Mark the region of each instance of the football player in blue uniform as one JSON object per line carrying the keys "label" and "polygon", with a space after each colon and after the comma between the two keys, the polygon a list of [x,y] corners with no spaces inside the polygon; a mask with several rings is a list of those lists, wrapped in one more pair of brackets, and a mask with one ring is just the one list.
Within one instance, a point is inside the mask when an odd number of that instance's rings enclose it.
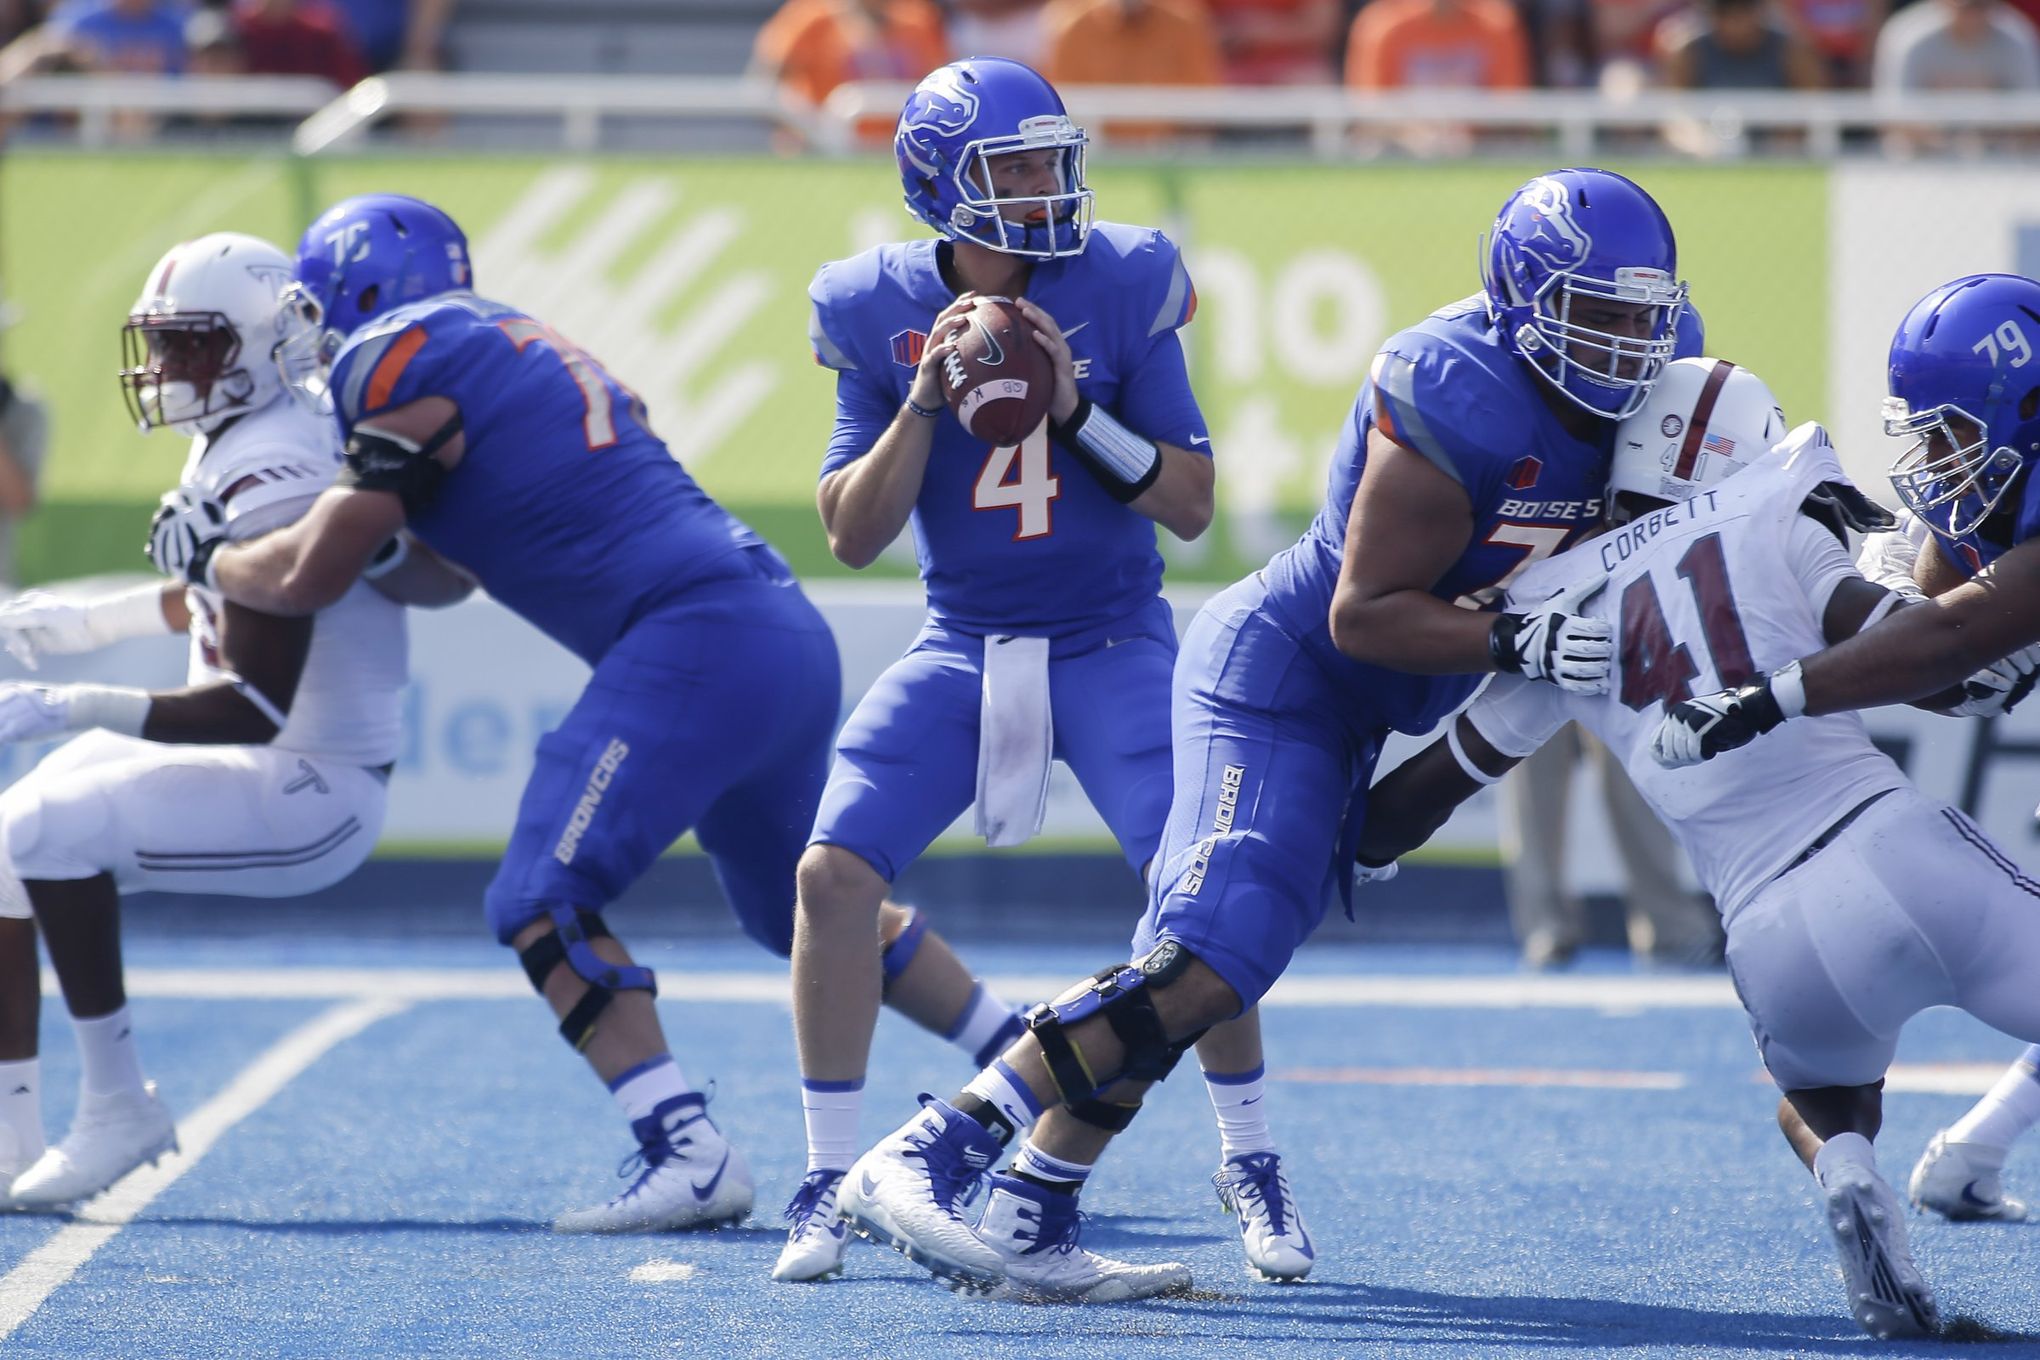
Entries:
{"label": "football player in blue uniform", "polygon": [[[938,69],[919,84],[902,113],[894,143],[909,212],[941,234],[824,265],[812,283],[814,354],[837,375],[837,417],[822,468],[819,505],[836,556],[861,569],[911,524],[930,609],[926,628],[848,718],[802,872],[793,970],[811,1173],[788,1212],[793,1225],[775,1277],[814,1280],[839,1269],[847,1235],[837,1212],[840,1180],[858,1150],[856,1116],[881,994],[915,957],[919,924],[880,906],[889,883],[973,802],[988,844],[1016,845],[1038,830],[1051,757],[1065,760],[1137,872],[1154,859],[1171,792],[1167,690],[1177,649],[1154,526],[1193,540],[1213,515],[1213,471],[1208,430],[1190,387],[1178,330],[1192,318],[1196,298],[1178,249],[1161,231],[1095,221],[1083,174],[1084,136],[1044,78],[1013,61],[973,58]],[[1261,1050],[1253,1016],[1202,1050],[1223,1135],[1221,1188],[1256,1270],[1293,1279],[1309,1271],[1311,1253],[1261,1112]],[[1072,1188],[1133,1107],[1091,1099],[1041,1129],[993,1189],[1066,1249],[1037,1253],[1032,1233],[1004,1240],[1012,1271],[1060,1292],[1103,1298],[1129,1287],[1120,1266],[1078,1249]],[[979,296],[1015,297],[1056,371],[1048,418],[1013,447],[988,448],[943,408],[942,371],[958,326]],[[1004,1005],[963,993],[951,1029],[984,1064],[1018,1035],[1021,1023]],[[881,966],[854,947],[877,928],[888,941]]]}
{"label": "football player in blue uniform", "polygon": [[936,1273],[975,1287],[1005,1288],[1012,1275],[993,1240],[1016,1211],[996,1185],[975,1231],[960,1213],[960,1193],[1018,1128],[1049,1108],[1104,1099],[1133,1102],[1209,1027],[1257,1003],[1320,920],[1334,886],[1349,894],[1368,777],[1389,731],[1423,732],[1468,699],[1486,672],[1510,672],[1592,694],[1606,687],[1609,625],[1573,614],[1563,598],[1528,614],[1482,612],[1516,573],[1590,530],[1599,520],[1616,421],[1640,407],[1666,363],[1702,340],[1677,274],[1674,235],[1662,211],[1638,185],[1604,170],[1572,169],[1537,177],[1505,202],[1486,251],[1485,290],[1390,338],[1375,361],[1339,442],[1324,510],[1297,544],[1205,606],[1186,637],[1174,681],[1175,795],[1131,962],[1102,970],[1031,1015],[1029,1032],[951,1102],[936,1101],[852,1166],[842,1200],[860,1230],[900,1247]]}
{"label": "football player in blue uniform", "polygon": [[560,1232],[637,1231],[701,1226],[746,1214],[754,1196],[749,1170],[706,1115],[706,1099],[675,1064],[654,1009],[654,978],[605,927],[600,912],[684,832],[694,828],[746,933],[782,957],[791,950],[794,877],[822,788],[842,690],[835,641],[777,553],[708,497],[647,426],[642,404],[593,358],[533,316],[472,293],[466,238],[446,214],[416,199],[378,194],[339,203],[306,230],[297,262],[306,338],[326,348],[325,381],[346,445],[347,470],[297,524],[247,544],[223,545],[204,502],[157,536],[173,570],[247,605],[283,615],[313,612],[343,592],[402,527],[473,574],[490,594],[592,666],[593,676],[563,723],[541,740],[508,849],[485,898],[487,919],[561,1020],[560,1031],[610,1087],[639,1144],[624,1191],[605,1204],[558,1218]]}
{"label": "football player in blue uniform", "polygon": [[[1891,470],[1894,486],[1922,533],[1883,536],[1865,547],[1866,575],[1941,607],[1902,610],[1851,640],[1739,689],[1692,700],[1667,714],[1657,741],[1659,758],[1669,764],[1712,758],[1801,713],[1824,714],[1916,699],[1965,681],[1972,700],[1955,711],[1988,716],[2006,711],[2033,688],[2040,643],[2040,479],[2031,476],[2040,442],[2040,281],[2018,275],[1984,274],[1960,277],[1926,294],[1900,323],[1889,353],[1886,433],[1913,441]],[[1933,1138],[1909,1180],[1913,1201],[1951,1219],[2022,1220],[2029,1208],[2003,1193],[2000,1174],[2011,1144],[2040,1119],[2040,1044],[2029,1048],[1975,1108]],[[1995,662],[1996,686],[1980,672]]]}

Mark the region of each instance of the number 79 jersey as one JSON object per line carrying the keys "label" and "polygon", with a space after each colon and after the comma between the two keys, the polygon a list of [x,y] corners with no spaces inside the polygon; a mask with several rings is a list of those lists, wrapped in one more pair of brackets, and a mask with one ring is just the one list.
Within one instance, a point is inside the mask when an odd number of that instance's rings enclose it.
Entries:
{"label": "number 79 jersey", "polygon": [[707,580],[739,574],[733,555],[763,542],[707,496],[645,424],[641,403],[596,361],[543,323],[512,307],[463,293],[443,295],[394,310],[353,334],[335,360],[330,385],[343,439],[357,423],[427,396],[446,397],[460,408],[466,452],[431,503],[413,512],[408,526],[430,546],[475,574],[487,592],[593,665],[641,614]]}
{"label": "number 79 jersey", "polygon": [[1769,455],[1715,488],[1593,539],[1523,573],[1509,592],[1509,608],[1530,608],[1584,579],[1606,576],[1607,586],[1583,611],[1616,623],[1617,666],[1608,695],[1578,697],[1546,684],[1499,676],[1466,716],[1497,751],[1516,757],[1532,752],[1569,720],[1577,720],[1603,740],[1690,856],[1703,884],[1729,915],[1851,808],[1874,794],[1903,786],[1903,774],[1873,744],[1855,712],[1796,720],[1746,746],[1701,765],[1672,770],[1657,765],[1649,749],[1664,712],[1683,699],[1743,683],[1826,646],[1822,617],[1835,588],[1858,574],[1838,538],[1800,510],[1810,491],[1844,475],[1822,428],[1809,422],[1790,433]]}
{"label": "number 79 jersey", "polygon": [[[1064,636],[1124,617],[1157,597],[1163,572],[1153,522],[1112,498],[1070,453],[1051,445],[1045,422],[1015,447],[996,449],[972,438],[946,409],[937,418],[925,476],[910,520],[932,616],[965,632]],[[1157,230],[1098,222],[1080,256],[1035,263],[1025,292],[1061,326],[1075,361],[1078,390],[1148,439],[1209,455],[1210,437],[1192,392],[1177,331],[1195,312],[1195,294],[1176,246]],[[936,240],[887,245],[822,267],[811,285],[811,342],[816,361],[837,374],[836,418],[820,474],[825,477],[867,454],[894,419],[911,387],[933,318],[955,298],[941,274]]]}

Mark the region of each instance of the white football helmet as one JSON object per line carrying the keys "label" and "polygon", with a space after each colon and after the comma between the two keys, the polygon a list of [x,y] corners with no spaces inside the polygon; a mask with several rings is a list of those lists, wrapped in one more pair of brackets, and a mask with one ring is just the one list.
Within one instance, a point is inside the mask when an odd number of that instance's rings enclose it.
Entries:
{"label": "white football helmet", "polygon": [[1630,492],[1661,501],[1680,502],[1725,479],[1769,452],[1788,431],[1783,412],[1767,385],[1749,370],[1724,360],[1695,357],[1669,363],[1643,405],[1618,426],[1609,485],[1609,493]]}
{"label": "white football helmet", "polygon": [[278,247],[252,236],[222,231],[174,247],[153,267],[123,329],[124,366],[119,374],[129,410],[143,431],[168,426],[190,436],[210,432],[230,417],[264,407],[286,390],[275,352],[283,338],[280,297],[293,275],[293,263]]}

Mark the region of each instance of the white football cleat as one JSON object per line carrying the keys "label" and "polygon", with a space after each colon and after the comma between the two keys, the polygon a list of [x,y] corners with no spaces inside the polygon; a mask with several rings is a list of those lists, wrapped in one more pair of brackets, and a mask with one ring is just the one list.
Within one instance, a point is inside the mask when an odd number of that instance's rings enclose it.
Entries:
{"label": "white football cleat", "polygon": [[807,1174],[784,1214],[790,1225],[788,1239],[770,1275],[773,1280],[784,1282],[817,1282],[841,1273],[850,1237],[850,1225],[838,1212],[838,1191],[845,1173],[819,1169]]}
{"label": "white football cleat", "polygon": [[74,1204],[94,1197],[143,1164],[154,1165],[163,1154],[178,1150],[174,1119],[158,1098],[155,1082],[146,1082],[141,1092],[81,1093],[71,1128],[59,1145],[51,1148],[13,1180],[8,1194],[17,1208],[45,1209]]}
{"label": "white football cleat", "polygon": [[1939,1329],[1939,1317],[1933,1294],[1911,1257],[1901,1208],[1894,1193],[1870,1166],[1842,1165],[1831,1171],[1823,1190],[1823,1207],[1839,1256],[1852,1315],[1865,1332],[1880,1339],[1931,1336]]}
{"label": "white football cleat", "polygon": [[1949,1141],[1945,1129],[1936,1134],[1911,1173],[1908,1192],[1913,1204],[1954,1221],[1988,1220],[2019,1223],[2028,1217],[2028,1205],[2003,1194],[2000,1176],[2006,1153],[2003,1149]]}
{"label": "white football cleat", "polygon": [[1002,1149],[981,1125],[938,1099],[926,1098],[922,1112],[852,1164],[839,1190],[839,1209],[860,1236],[897,1250],[941,1279],[963,1289],[983,1289],[1003,1279],[1002,1254],[982,1241],[958,1209]]}
{"label": "white football cleat", "polygon": [[1236,1215],[1249,1268],[1264,1281],[1291,1282],[1305,1278],[1314,1266],[1314,1247],[1290,1188],[1278,1153],[1268,1151],[1243,1153],[1227,1158],[1213,1180],[1222,1208]]}
{"label": "white football cleat", "polygon": [[618,1175],[632,1178],[627,1189],[603,1205],[559,1215],[551,1226],[558,1233],[632,1233],[691,1230],[716,1226],[744,1218],[754,1205],[754,1186],[746,1161],[705,1115],[706,1097],[699,1093],[689,1093],[661,1102],[652,1113],[631,1123],[640,1148],[621,1164]]}
{"label": "white football cleat", "polygon": [[1191,1286],[1191,1271],[1181,1263],[1136,1264],[1098,1255],[1080,1246],[1081,1220],[1076,1195],[1049,1191],[1005,1175],[994,1179],[978,1234],[1003,1256],[1005,1280],[987,1291],[987,1297],[1025,1302],[1117,1302],[1183,1292]]}

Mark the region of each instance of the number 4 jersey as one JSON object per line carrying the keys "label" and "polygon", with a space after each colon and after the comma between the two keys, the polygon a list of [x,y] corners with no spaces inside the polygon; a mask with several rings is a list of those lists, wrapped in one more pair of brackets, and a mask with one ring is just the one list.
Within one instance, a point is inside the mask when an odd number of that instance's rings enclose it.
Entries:
{"label": "number 4 jersey", "polygon": [[763,542],[708,497],[645,424],[642,404],[598,363],[548,327],[512,307],[466,294],[447,294],[394,310],[351,336],[335,361],[330,385],[343,438],[361,421],[428,396],[446,397],[459,407],[467,452],[431,503],[411,513],[409,528],[433,548],[474,573],[490,594],[593,665],[636,618],[704,582],[745,573],[738,554]]}
{"label": "number 4 jersey", "polygon": [[[932,616],[969,633],[1011,632],[1055,636],[1100,625],[1130,613],[1157,596],[1163,569],[1152,521],[1114,500],[1070,454],[1051,445],[1045,423],[1014,448],[994,449],[976,440],[945,410],[940,416],[911,522]],[[1209,455],[1209,433],[1192,393],[1177,332],[1195,313],[1195,294],[1176,246],[1157,230],[1098,222],[1082,255],[1035,264],[1025,292],[1061,326],[1075,361],[1078,390],[1145,437]],[[885,246],[821,267],[809,289],[813,307],[810,337],[816,361],[837,373],[836,419],[821,473],[823,478],[869,452],[906,400],[934,317],[955,299],[938,266],[943,244],[931,239]]]}
{"label": "number 4 jersey", "polygon": [[1801,719],[1702,765],[1670,771],[1656,764],[1649,750],[1662,715],[1679,700],[1739,684],[1826,646],[1822,617],[1835,588],[1858,574],[1835,534],[1800,510],[1819,483],[1846,479],[1824,430],[1812,423],[1798,427],[1764,459],[1692,500],[1655,512],[1525,571],[1508,592],[1509,608],[1530,608],[1584,579],[1606,576],[1607,588],[1589,600],[1584,612],[1616,623],[1617,666],[1608,695],[1587,697],[1513,677],[1498,677],[1466,715],[1483,737],[1505,756],[1527,756],[1570,719],[1586,725],[1616,754],[1646,799],[1688,852],[1702,882],[1729,916],[1845,813],[1873,795],[1904,786],[1903,774],[1872,743],[1855,713]]}

